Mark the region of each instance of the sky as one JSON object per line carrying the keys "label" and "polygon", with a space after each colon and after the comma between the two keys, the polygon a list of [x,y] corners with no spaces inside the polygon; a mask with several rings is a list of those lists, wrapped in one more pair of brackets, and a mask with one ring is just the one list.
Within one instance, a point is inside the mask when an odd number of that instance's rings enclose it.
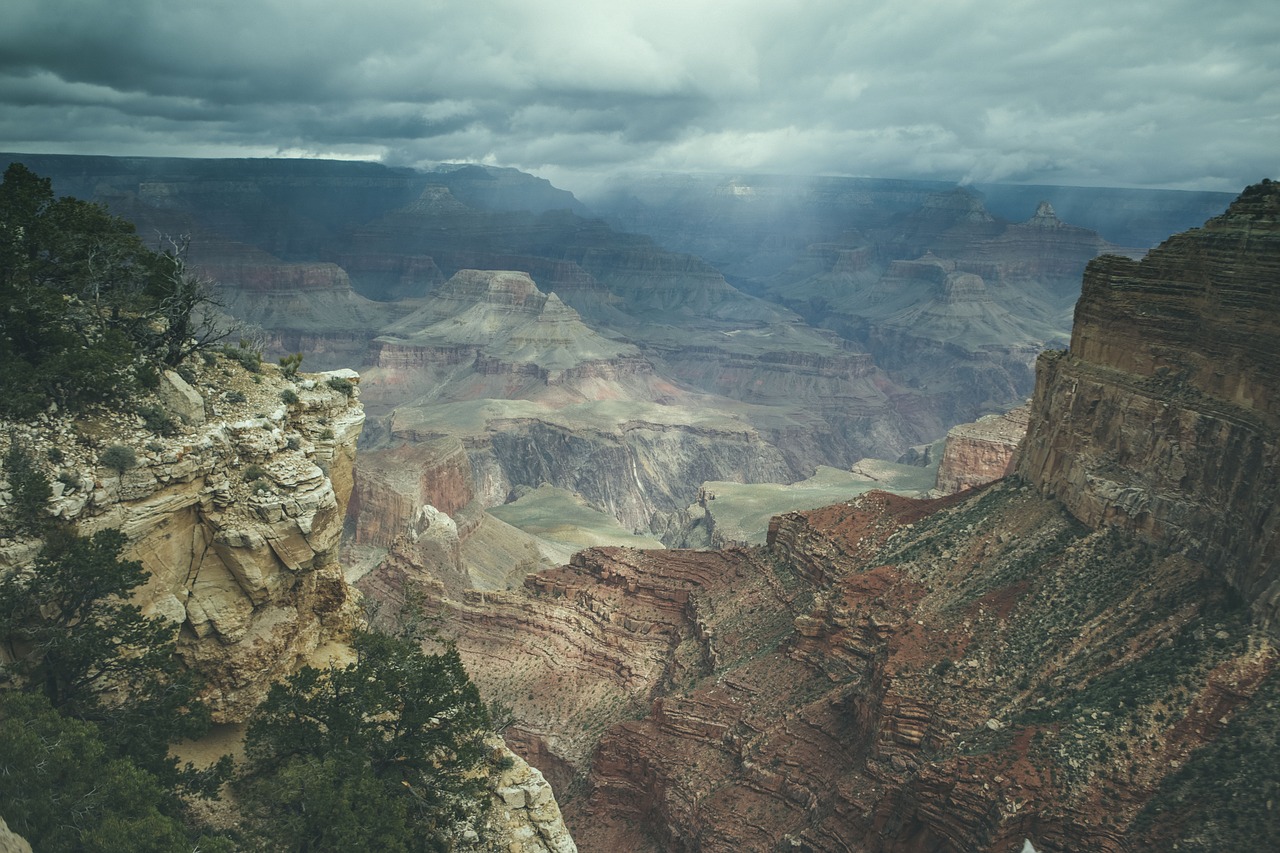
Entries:
{"label": "sky", "polygon": [[0,37],[0,151],[202,157],[275,156],[368,159],[398,165],[476,162],[524,169],[582,195],[613,174],[642,171],[837,175],[1235,191],[1264,177],[1280,178],[1280,14],[1274,0],[895,0],[360,0],[5,0]]}

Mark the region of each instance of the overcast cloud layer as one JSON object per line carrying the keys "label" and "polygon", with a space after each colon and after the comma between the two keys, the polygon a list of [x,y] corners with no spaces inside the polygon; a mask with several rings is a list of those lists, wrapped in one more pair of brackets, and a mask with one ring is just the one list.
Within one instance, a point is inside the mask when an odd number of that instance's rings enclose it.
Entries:
{"label": "overcast cloud layer", "polygon": [[997,0],[806,0],[794,4],[768,0],[411,0],[364,2],[320,0],[5,0],[0,31],[0,150],[128,155],[353,157],[397,164],[472,161],[523,168],[576,191],[616,169],[863,175],[961,180],[1236,190],[1263,177],[1280,178],[1280,18],[1274,0],[1075,0],[1064,2]]}

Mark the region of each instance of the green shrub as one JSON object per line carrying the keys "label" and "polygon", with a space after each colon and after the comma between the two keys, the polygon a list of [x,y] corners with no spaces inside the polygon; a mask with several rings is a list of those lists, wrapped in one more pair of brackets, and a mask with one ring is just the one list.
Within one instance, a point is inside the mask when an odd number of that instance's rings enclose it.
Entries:
{"label": "green shrub", "polygon": [[137,454],[134,448],[126,445],[118,444],[109,447],[103,452],[99,459],[101,465],[121,473],[136,467],[138,463]]}
{"label": "green shrub", "polygon": [[300,399],[297,393],[292,389],[285,389],[281,394],[282,401],[287,405],[293,405],[298,403]]}
{"label": "green shrub", "polygon": [[178,431],[177,422],[172,415],[156,404],[148,404],[137,407],[137,412],[142,418],[147,429],[155,433],[165,436],[175,435]]}
{"label": "green shrub", "polygon": [[221,352],[251,373],[257,373],[261,371],[262,355],[260,350],[254,347],[251,342],[242,338],[238,346],[229,345],[222,347]]}
{"label": "green shrub", "polygon": [[288,378],[292,378],[296,376],[303,360],[303,356],[301,352],[281,357],[278,361],[284,376]]}
{"label": "green shrub", "polygon": [[268,477],[268,472],[264,467],[258,464],[250,464],[244,469],[243,476],[245,481],[253,481],[262,479]]}
{"label": "green shrub", "polygon": [[340,377],[330,377],[326,383],[328,387],[343,394],[348,397],[352,396],[354,392],[354,385],[349,381]]}
{"label": "green shrub", "polygon": [[15,532],[37,535],[51,522],[47,510],[47,503],[52,495],[50,483],[42,471],[36,467],[34,459],[22,448],[14,443],[6,454],[3,462],[12,495],[11,508]]}
{"label": "green shrub", "polygon": [[231,390],[226,392],[224,396],[227,401],[234,404],[240,404],[246,402],[247,398],[243,393],[237,390]]}

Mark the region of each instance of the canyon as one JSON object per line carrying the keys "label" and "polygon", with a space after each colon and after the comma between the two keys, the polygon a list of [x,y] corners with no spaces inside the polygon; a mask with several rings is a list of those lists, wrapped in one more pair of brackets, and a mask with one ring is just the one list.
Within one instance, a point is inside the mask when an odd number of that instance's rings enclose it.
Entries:
{"label": "canyon", "polygon": [[[37,459],[52,461],[52,493],[43,510],[83,537],[108,528],[123,532],[126,543],[121,557],[139,562],[147,580],[132,595],[143,615],[172,622],[177,632],[176,655],[202,679],[200,697],[218,726],[206,740],[171,745],[175,754],[203,768],[226,752],[243,761],[245,723],[272,686],[306,666],[342,666],[352,661],[351,632],[366,623],[368,606],[348,581],[338,547],[355,478],[356,442],[365,420],[354,371],[291,375],[268,363],[247,368],[236,358],[211,354],[161,376],[159,389],[136,408],[152,406],[171,418],[160,434],[138,414],[107,407],[73,416],[53,410],[30,422],[0,421],[0,454],[17,447]],[[530,853],[573,853],[576,848],[547,780],[496,736],[489,736],[486,793],[490,806],[479,829],[457,839],[459,849],[499,849]],[[43,542],[38,537],[14,534],[7,525],[0,531],[0,576],[30,570]],[[15,490],[7,472],[0,476],[0,517],[8,517]],[[0,848],[31,851],[29,846],[0,820]],[[226,807],[206,807],[233,824]],[[8,646],[0,652],[0,665],[8,663]]]}
{"label": "canyon", "polygon": [[[811,181],[799,202],[791,185],[747,178],[648,184],[593,211],[547,183],[511,170],[452,166],[429,173],[352,164],[49,158],[59,190],[92,194],[147,229],[190,235],[190,269],[221,281],[227,307],[273,355],[301,351],[310,367],[327,368],[284,405],[276,372],[229,397],[210,376],[165,377],[166,406],[187,416],[181,436],[147,446],[139,422],[14,427],[24,444],[74,447],[53,511],[87,529],[120,525],[152,575],[143,606],[183,624],[183,658],[208,676],[218,719],[240,721],[271,682],[304,662],[338,654],[360,595],[389,611],[409,600],[425,607],[485,694],[511,708],[511,772],[491,792],[527,849],[628,850],[934,850],[1221,849],[1227,839],[1276,837],[1269,750],[1280,727],[1275,653],[1277,453],[1278,185],[1260,183],[1231,203],[1208,194],[1130,198],[1135,225],[1109,233],[1064,223],[1048,201],[1012,220],[1000,215],[1022,191],[835,179]],[[770,513],[751,506],[760,484],[823,495],[823,506]],[[1139,238],[1191,210],[1214,218],[1149,250]],[[98,457],[114,435],[140,446],[140,466],[113,473]],[[30,546],[6,542],[0,561],[11,568],[30,558]],[[877,461],[934,457],[938,472]],[[561,513],[582,526],[557,531]]]}
{"label": "canyon", "polygon": [[[1092,257],[1118,248],[1094,230],[1062,222],[1044,198],[1106,225],[1122,238],[1143,236],[1227,200],[1215,194],[1130,194],[1123,203],[1148,230],[1114,228],[1114,217],[1051,188],[1030,201],[1025,190],[964,188],[923,182],[828,179],[794,182],[744,176],[679,180],[641,179],[584,203],[545,181],[510,169],[449,165],[426,171],[327,161],[207,160],[8,155],[51,177],[57,190],[100,201],[148,235],[181,237],[190,268],[218,284],[224,309],[272,357],[301,351],[310,369],[357,368],[365,377],[364,459],[385,451],[432,471],[450,463],[450,438],[462,442],[475,486],[467,519],[457,519],[461,549],[475,530],[512,537],[484,512],[548,483],[614,518],[621,530],[678,541],[704,482],[799,483],[824,466],[846,471],[865,457],[893,459],[911,447],[941,438],[950,426],[1010,408],[1031,394],[1034,357],[1044,348],[1065,345],[1082,268]],[[540,311],[538,324],[498,329],[530,315],[496,308],[495,293],[460,283],[499,272],[524,273]],[[547,566],[564,555],[543,543],[505,544],[524,561]],[[372,518],[354,522],[362,529],[391,524]],[[377,547],[388,547],[395,534],[388,528]],[[1002,217],[1016,208],[1022,223]]]}
{"label": "canyon", "polygon": [[[1274,634],[1276,430],[1273,335],[1280,185],[1250,187],[1224,214],[1133,261],[1111,256],[1089,265],[1069,351],[1041,355],[1031,408],[994,429],[958,430],[958,447],[998,443],[1000,481],[924,501],[873,491],[829,507],[775,516],[763,545],[707,551],[588,548],[560,567],[527,575],[518,589],[449,592],[404,540],[360,583],[369,595],[393,601],[415,587],[424,594],[482,688],[514,708],[508,741],[550,778],[581,850],[1016,850],[1028,839],[1038,850],[1220,849],[1237,838],[1275,838],[1268,802],[1276,787],[1268,749],[1280,727]],[[1015,459],[1010,441],[1025,425],[1026,437]]]}

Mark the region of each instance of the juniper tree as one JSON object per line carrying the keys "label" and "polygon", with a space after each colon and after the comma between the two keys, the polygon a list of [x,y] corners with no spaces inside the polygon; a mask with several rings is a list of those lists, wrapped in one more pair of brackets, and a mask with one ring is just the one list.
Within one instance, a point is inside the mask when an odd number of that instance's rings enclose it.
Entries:
{"label": "juniper tree", "polygon": [[246,739],[247,771],[238,784],[240,799],[261,833],[277,850],[432,851],[448,849],[455,827],[478,814],[485,802],[482,769],[489,719],[476,687],[469,679],[455,648],[428,655],[414,638],[362,631],[354,637],[355,663],[321,670],[308,667],[272,689],[251,720]]}

